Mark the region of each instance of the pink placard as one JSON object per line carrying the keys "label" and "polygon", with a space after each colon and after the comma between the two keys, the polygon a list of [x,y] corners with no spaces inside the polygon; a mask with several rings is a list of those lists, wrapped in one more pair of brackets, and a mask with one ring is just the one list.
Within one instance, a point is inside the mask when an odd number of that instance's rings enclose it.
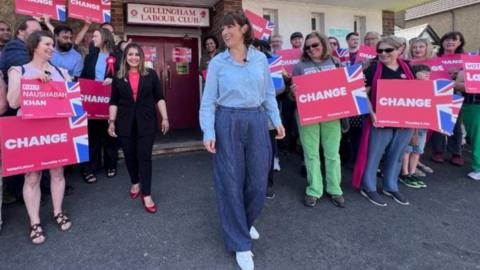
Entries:
{"label": "pink placard", "polygon": [[38,80],[25,80],[21,79],[21,115],[23,119],[33,119],[52,118],[71,117],[83,114],[83,110],[80,95],[80,88],[78,83],[72,82],[61,82],[51,81],[47,83],[43,83]]}
{"label": "pink placard", "polygon": [[377,56],[377,53],[375,48],[366,46],[365,45],[361,45],[358,50],[357,55],[355,59],[355,62],[356,64],[364,62],[374,58]]}
{"label": "pink placard", "polygon": [[255,38],[259,39],[260,40],[268,41],[270,37],[272,34],[274,28],[274,24],[253,12],[249,10],[245,10],[244,12],[246,16],[250,21],[252,26]]}
{"label": "pink placard", "polygon": [[446,69],[448,71],[452,70],[458,71],[463,68],[462,54],[455,54],[451,55],[446,55],[439,57],[442,64]]}
{"label": "pink placard", "polygon": [[465,91],[468,93],[480,94],[480,56],[476,55],[477,56],[463,55],[462,59],[463,61],[464,81],[465,87]]}
{"label": "pink placard", "polygon": [[[47,15],[52,19],[62,21],[66,21],[66,0],[45,0],[41,1],[21,0],[15,0],[15,12],[22,15],[42,17],[42,16]],[[2,7],[6,7],[4,3],[2,3]]]}
{"label": "pink placard", "polygon": [[82,96],[83,106],[88,115],[88,118],[93,119],[109,119],[109,103],[111,95],[111,85],[105,86],[100,82],[92,80],[84,79],[78,79],[81,87],[81,92]]}
{"label": "pink placard", "polygon": [[89,161],[87,121],[87,116],[85,114],[78,117],[67,118],[45,119],[25,120],[20,117],[4,117],[0,118],[0,133],[2,161],[2,170],[3,176],[7,176],[57,167]]}
{"label": "pink placard", "polygon": [[443,80],[448,80],[452,79],[448,71],[442,63],[440,59],[438,58],[434,58],[430,59],[421,61],[412,60],[410,65],[420,64],[424,64],[430,67],[431,71],[430,75],[430,79],[434,80],[445,79]]}
{"label": "pink placard", "polygon": [[103,23],[110,22],[111,18],[111,0],[68,0],[68,17],[73,18],[84,20],[89,20],[96,23]]}
{"label": "pink placard", "polygon": [[300,121],[302,125],[305,125],[322,122],[358,115],[369,113],[368,104],[368,100],[364,83],[364,78],[361,65],[354,65],[347,67],[334,69],[306,75],[296,76],[293,77],[293,83],[297,85],[296,95],[296,99]]}
{"label": "pink placard", "polygon": [[282,57],[282,64],[283,68],[288,74],[292,74],[294,67],[300,60],[302,53],[301,49],[287,49],[283,50],[279,50],[274,53]]}
{"label": "pink placard", "polygon": [[377,125],[387,127],[416,128],[429,129],[446,133],[451,134],[455,125],[456,120],[454,108],[453,82],[448,80],[379,80],[377,92],[376,109]]}

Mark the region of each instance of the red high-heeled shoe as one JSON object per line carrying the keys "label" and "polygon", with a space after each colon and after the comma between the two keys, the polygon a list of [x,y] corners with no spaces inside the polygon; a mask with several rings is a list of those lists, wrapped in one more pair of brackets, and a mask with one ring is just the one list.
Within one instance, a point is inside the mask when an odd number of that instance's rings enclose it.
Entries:
{"label": "red high-heeled shoe", "polygon": [[155,204],[152,206],[147,206],[145,203],[144,199],[145,197],[143,193],[141,196],[142,201],[145,211],[147,211],[149,213],[155,213],[157,210],[157,208]]}
{"label": "red high-heeled shoe", "polygon": [[135,199],[139,197],[140,193],[140,189],[139,191],[135,192],[130,191],[130,197],[131,199]]}

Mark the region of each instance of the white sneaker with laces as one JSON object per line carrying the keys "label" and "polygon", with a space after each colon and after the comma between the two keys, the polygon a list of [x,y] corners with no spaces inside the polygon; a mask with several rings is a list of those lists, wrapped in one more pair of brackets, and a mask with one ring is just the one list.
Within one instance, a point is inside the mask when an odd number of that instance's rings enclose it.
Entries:
{"label": "white sneaker with laces", "polygon": [[257,240],[261,237],[260,236],[258,232],[255,227],[252,226],[250,229],[250,235],[251,239],[256,240]]}
{"label": "white sneaker with laces", "polygon": [[239,252],[236,252],[236,259],[237,263],[242,270],[254,270],[253,253],[250,251],[243,251]]}
{"label": "white sneaker with laces", "polygon": [[470,178],[476,181],[480,181],[480,171],[472,171],[474,172],[470,172],[468,175]]}
{"label": "white sneaker with laces", "polygon": [[273,167],[274,171],[278,171],[277,172],[281,170],[281,168],[279,163],[279,159],[280,158],[276,157],[275,156],[274,161]]}

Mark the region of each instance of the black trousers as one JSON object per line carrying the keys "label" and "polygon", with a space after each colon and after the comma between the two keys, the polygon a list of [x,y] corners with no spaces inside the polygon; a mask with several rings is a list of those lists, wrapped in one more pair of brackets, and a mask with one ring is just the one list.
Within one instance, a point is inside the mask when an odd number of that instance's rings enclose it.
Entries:
{"label": "black trousers", "polygon": [[438,132],[433,132],[430,139],[433,153],[436,154],[440,153],[443,154],[447,151],[452,154],[461,155],[462,153],[462,142],[463,136],[461,127],[462,123],[459,117],[454,128],[452,136],[447,136],[442,134]]}
{"label": "black trousers", "polygon": [[88,120],[89,151],[90,161],[82,165],[82,172],[85,174],[90,174],[94,173],[102,167],[102,149],[103,151],[103,166],[105,170],[113,169],[117,168],[118,155],[118,151],[119,147],[117,138],[109,137],[108,130],[108,122],[105,120]]}
{"label": "black trousers", "polygon": [[127,168],[132,184],[140,183],[141,187],[141,193],[148,197],[151,193],[152,167],[152,153],[155,134],[149,134],[147,135],[139,134],[135,123],[131,136],[119,136],[121,145],[125,156],[125,160]]}
{"label": "black trousers", "polygon": [[341,161],[342,165],[348,164],[351,162],[355,164],[360,143],[362,132],[362,127],[351,127],[347,133],[342,134],[340,150]]}

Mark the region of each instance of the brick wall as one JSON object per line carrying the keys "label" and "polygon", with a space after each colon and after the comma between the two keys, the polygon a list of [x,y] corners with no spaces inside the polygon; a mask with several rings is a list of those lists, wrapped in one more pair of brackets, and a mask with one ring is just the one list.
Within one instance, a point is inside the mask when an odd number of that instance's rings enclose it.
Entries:
{"label": "brick wall", "polygon": [[112,0],[111,3],[111,23],[114,27],[115,28],[115,32],[118,36],[122,37],[124,33],[125,29],[125,25],[126,23],[125,18],[124,7],[125,7],[121,0]]}
{"label": "brick wall", "polygon": [[202,33],[204,38],[207,35],[215,35],[219,41],[223,46],[221,35],[221,25],[223,17],[227,12],[233,11],[242,10],[242,0],[220,0],[211,10],[211,27],[206,29]]}
{"label": "brick wall", "polygon": [[382,10],[383,35],[392,35],[394,34],[395,20],[395,13],[392,11]]}

